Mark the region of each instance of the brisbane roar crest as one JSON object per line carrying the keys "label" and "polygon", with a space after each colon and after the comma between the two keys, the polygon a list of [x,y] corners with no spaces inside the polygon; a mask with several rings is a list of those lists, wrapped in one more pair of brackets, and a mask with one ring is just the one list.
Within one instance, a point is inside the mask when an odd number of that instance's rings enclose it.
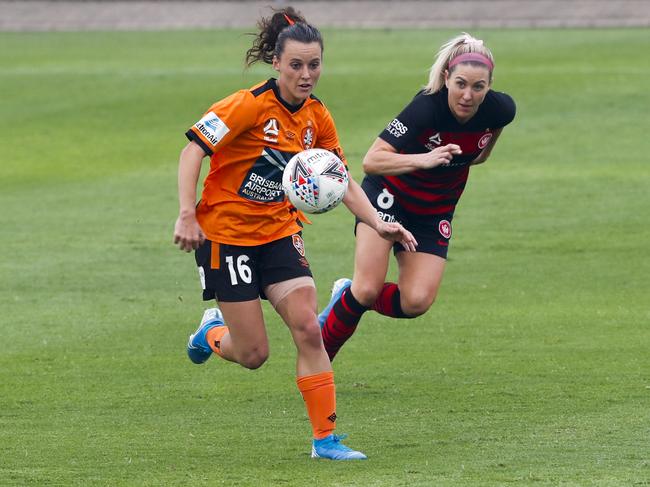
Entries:
{"label": "brisbane roar crest", "polygon": [[305,127],[302,131],[302,144],[304,149],[309,149],[312,147],[314,134],[313,129],[311,126],[307,126],[309,127]]}
{"label": "brisbane roar crest", "polygon": [[304,243],[300,235],[296,234],[292,235],[293,244],[296,249],[301,256],[303,257],[305,256],[305,252]]}

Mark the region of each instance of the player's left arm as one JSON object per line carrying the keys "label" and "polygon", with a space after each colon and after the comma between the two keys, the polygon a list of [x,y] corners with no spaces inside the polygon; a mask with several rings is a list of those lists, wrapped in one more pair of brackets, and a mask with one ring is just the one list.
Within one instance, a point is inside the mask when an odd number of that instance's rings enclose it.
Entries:
{"label": "player's left arm", "polygon": [[[379,216],[363,190],[357,182],[353,180],[348,169],[348,187],[343,202],[350,211],[362,221],[375,230],[381,237],[394,242],[400,242],[407,251],[415,251],[417,242],[411,233],[398,223],[386,223]],[[315,146],[331,151],[339,157],[347,168],[347,162],[340,144],[334,120],[328,110],[324,108],[319,126],[319,136]]]}
{"label": "player's left arm", "polygon": [[407,251],[416,251],[417,242],[411,233],[398,223],[388,223],[383,221],[379,216],[360,185],[350,177],[348,187],[343,202],[350,211],[357,217],[376,231],[383,238],[395,242],[400,242]]}
{"label": "player's left arm", "polygon": [[475,165],[483,163],[487,160],[490,155],[493,148],[503,129],[504,128],[498,128],[493,131],[493,136],[490,140],[486,146],[479,154],[470,164]]}

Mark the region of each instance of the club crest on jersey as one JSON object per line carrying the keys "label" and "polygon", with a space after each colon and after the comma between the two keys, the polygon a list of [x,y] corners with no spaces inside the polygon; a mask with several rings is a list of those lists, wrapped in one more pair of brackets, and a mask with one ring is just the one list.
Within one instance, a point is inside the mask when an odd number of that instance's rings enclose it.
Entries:
{"label": "club crest on jersey", "polygon": [[304,257],[305,255],[304,243],[300,235],[295,234],[293,235],[292,236],[293,244],[296,249],[301,256]]}
{"label": "club crest on jersey", "polygon": [[304,128],[302,132],[302,142],[304,149],[308,149],[312,148],[313,140],[313,130],[310,125],[309,127]]}
{"label": "club crest on jersey", "polygon": [[270,118],[265,124],[263,129],[264,133],[264,140],[269,142],[276,143],[278,142],[278,137],[279,133],[278,122],[276,118]]}
{"label": "club crest on jersey", "polygon": [[478,148],[480,149],[484,149],[492,138],[493,134],[488,132],[481,137],[478,142]]}
{"label": "club crest on jersey", "polygon": [[451,225],[449,221],[445,220],[440,220],[438,228],[439,232],[445,239],[449,239],[451,237],[452,231]]}

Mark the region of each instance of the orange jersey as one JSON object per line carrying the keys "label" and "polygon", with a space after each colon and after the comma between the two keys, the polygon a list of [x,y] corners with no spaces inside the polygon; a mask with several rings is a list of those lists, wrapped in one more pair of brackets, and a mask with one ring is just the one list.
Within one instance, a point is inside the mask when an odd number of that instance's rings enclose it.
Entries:
{"label": "orange jersey", "polygon": [[211,156],[209,173],[205,180],[201,199],[197,207],[197,219],[206,236],[214,242],[247,246],[260,245],[282,238],[300,231],[299,213],[287,200],[281,185],[283,169],[294,154],[309,148],[322,148],[334,152],[345,162],[334,123],[330,113],[320,100],[312,96],[296,108],[286,104],[280,97],[275,79],[270,79],[247,90],[241,90],[214,104],[186,134],[188,138],[201,146],[206,153]]}

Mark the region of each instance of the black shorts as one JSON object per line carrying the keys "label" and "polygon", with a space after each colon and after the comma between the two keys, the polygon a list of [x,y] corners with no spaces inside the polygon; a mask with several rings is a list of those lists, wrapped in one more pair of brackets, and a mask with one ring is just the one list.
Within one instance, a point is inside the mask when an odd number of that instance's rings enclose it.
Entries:
{"label": "black shorts", "polygon": [[305,254],[304,243],[300,233],[298,233],[269,243],[257,246],[241,246],[217,243],[207,240],[196,250],[195,255],[203,290],[204,301],[215,299],[226,302],[239,302],[253,300],[259,297],[266,299],[263,291],[268,285],[299,277],[313,277]]}
{"label": "black shorts", "polygon": [[[362,183],[362,188],[384,222],[399,222],[413,234],[418,243],[415,251],[436,255],[446,259],[452,232],[451,221],[454,214],[434,215],[421,215],[406,211],[387,189],[366,177]],[[394,243],[393,250],[395,254],[406,249],[399,243]],[[360,220],[356,218],[355,231]]]}

